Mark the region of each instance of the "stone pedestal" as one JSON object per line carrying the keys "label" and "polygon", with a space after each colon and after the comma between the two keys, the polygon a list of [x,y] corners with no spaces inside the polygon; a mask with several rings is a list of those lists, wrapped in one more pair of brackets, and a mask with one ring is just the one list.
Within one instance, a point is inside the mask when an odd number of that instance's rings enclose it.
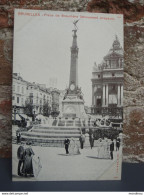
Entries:
{"label": "stone pedestal", "polygon": [[84,101],[81,99],[77,98],[77,96],[73,95],[74,96],[70,95],[72,96],[67,96],[67,98],[66,99],[62,101],[62,109],[63,117],[74,118],[78,117],[79,118],[85,118],[86,116],[86,114],[84,108]]}

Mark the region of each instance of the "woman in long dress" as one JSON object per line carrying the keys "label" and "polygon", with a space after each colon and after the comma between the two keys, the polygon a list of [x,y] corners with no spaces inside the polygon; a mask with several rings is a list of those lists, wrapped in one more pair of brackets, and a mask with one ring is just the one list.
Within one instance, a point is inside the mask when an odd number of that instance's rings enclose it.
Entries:
{"label": "woman in long dress", "polygon": [[109,153],[110,149],[110,143],[109,143],[107,138],[103,139],[105,140],[100,139],[98,150],[98,158],[109,159],[110,159],[110,151]]}
{"label": "woman in long dress", "polygon": [[104,143],[102,139],[100,137],[98,145],[98,158],[104,158]]}
{"label": "woman in long dress", "polygon": [[23,168],[24,172],[26,178],[28,173],[30,176],[34,176],[33,173],[32,158],[32,157],[34,154],[33,149],[32,151],[31,144],[29,147],[25,149],[25,155],[24,166],[24,170]]}
{"label": "woman in long dress", "polygon": [[34,176],[37,178],[42,168],[41,161],[40,162],[40,157],[38,156],[39,157],[34,156],[32,159],[33,169]]}
{"label": "woman in long dress", "polygon": [[71,138],[70,141],[69,150],[69,154],[72,155],[76,154],[80,154],[79,147],[76,140],[73,138]]}
{"label": "woman in long dress", "polygon": [[104,158],[106,159],[110,159],[110,151],[109,153],[110,149],[110,143],[109,143],[107,138],[105,138],[104,141],[105,141],[104,146]]}

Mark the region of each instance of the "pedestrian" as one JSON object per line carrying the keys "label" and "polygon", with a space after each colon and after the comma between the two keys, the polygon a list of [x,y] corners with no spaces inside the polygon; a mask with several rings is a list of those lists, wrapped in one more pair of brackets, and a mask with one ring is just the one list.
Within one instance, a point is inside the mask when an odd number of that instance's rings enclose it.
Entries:
{"label": "pedestrian", "polygon": [[104,147],[104,158],[109,159],[110,157],[110,152],[109,154],[110,148],[110,144],[107,138],[104,138],[104,145],[103,143]]}
{"label": "pedestrian", "polygon": [[39,157],[33,156],[32,160],[33,166],[33,172],[35,177],[37,178],[42,168],[41,161],[40,162],[40,157],[38,156]]}
{"label": "pedestrian", "polygon": [[118,136],[117,140],[120,142],[121,142],[120,138]]}
{"label": "pedestrian", "polygon": [[93,134],[90,134],[89,139],[91,148],[91,150],[94,145],[94,138]]}
{"label": "pedestrian", "polygon": [[119,152],[120,143],[118,139],[116,139],[116,152],[118,150]]}
{"label": "pedestrian", "polygon": [[80,143],[80,147],[82,150],[82,139],[81,135],[79,139]]}
{"label": "pedestrian", "polygon": [[69,154],[68,147],[69,149],[70,140],[66,137],[65,141],[64,139],[65,151],[66,149],[66,154]]}
{"label": "pedestrian", "polygon": [[113,160],[113,154],[114,148],[114,144],[113,139],[110,145],[110,152],[111,160]]}
{"label": "pedestrian", "polygon": [[20,143],[21,139],[21,135],[19,131],[17,134],[17,144]]}
{"label": "pedestrian", "polygon": [[82,134],[81,133],[80,140],[81,149],[83,149],[85,140],[85,136],[86,135]]}
{"label": "pedestrian", "polygon": [[79,147],[77,143],[77,140],[73,138],[71,138],[70,141],[69,150],[69,154],[73,155],[78,154],[80,154]]}
{"label": "pedestrian", "polygon": [[18,170],[17,171],[19,176],[23,176],[23,170],[24,166],[25,154],[24,144],[22,141],[21,144],[18,148],[17,153],[17,158],[19,159],[18,166]]}
{"label": "pedestrian", "polygon": [[28,147],[25,149],[25,153],[24,168],[24,173],[26,178],[28,174],[32,177],[35,176],[33,174],[33,170],[32,159],[33,155],[35,155],[33,151],[31,145],[31,141],[30,143],[28,142],[26,143]]}
{"label": "pedestrian", "polygon": [[71,138],[70,141],[69,148],[69,152],[70,154],[74,154],[75,143],[74,138]]}
{"label": "pedestrian", "polygon": [[97,151],[98,151],[98,156],[96,156],[100,159],[104,158],[104,143],[101,137],[99,140]]}

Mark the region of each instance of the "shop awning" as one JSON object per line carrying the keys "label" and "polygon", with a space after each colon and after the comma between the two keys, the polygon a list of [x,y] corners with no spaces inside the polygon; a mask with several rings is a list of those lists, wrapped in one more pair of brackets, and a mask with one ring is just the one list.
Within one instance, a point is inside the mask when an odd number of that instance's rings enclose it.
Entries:
{"label": "shop awning", "polygon": [[12,114],[12,120],[22,121],[21,120],[21,119],[19,115],[17,113],[16,115]]}
{"label": "shop awning", "polygon": [[27,119],[31,121],[32,121],[32,117],[30,117],[25,114],[19,114],[20,116],[27,120]]}

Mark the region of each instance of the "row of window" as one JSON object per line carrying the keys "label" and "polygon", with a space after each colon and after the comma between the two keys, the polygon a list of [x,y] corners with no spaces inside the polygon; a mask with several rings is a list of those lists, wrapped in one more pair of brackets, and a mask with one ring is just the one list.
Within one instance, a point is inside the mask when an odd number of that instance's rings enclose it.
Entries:
{"label": "row of window", "polygon": [[[12,99],[13,100],[16,100],[16,103],[19,104],[20,102],[21,99],[21,104],[25,103],[24,102],[24,99],[22,98],[13,96]],[[30,103],[34,104],[33,103],[33,99],[30,98]],[[49,103],[49,101],[44,101],[44,103]],[[42,100],[40,100],[39,103],[42,104]],[[38,100],[37,99],[36,104],[38,104]],[[16,98],[17,99],[15,99],[15,98]]]}
{"label": "row of window", "polygon": [[[115,73],[112,73],[112,77],[116,76],[115,75]],[[101,75],[99,73],[98,78],[101,78]]]}
{"label": "row of window", "polygon": [[[37,103],[42,104],[42,100],[38,101],[39,100],[33,101],[32,97],[31,99],[30,97],[30,103],[33,104],[34,103],[39,104]],[[49,103],[49,101],[44,101],[43,104]]]}
{"label": "row of window", "polygon": [[123,64],[123,59],[120,59],[120,62],[119,59],[116,60],[106,60],[106,65],[116,64],[118,67],[119,65],[122,66]]}
{"label": "row of window", "polygon": [[[47,99],[45,98],[50,99],[51,99],[51,96],[46,96],[44,93],[43,98],[43,99]],[[33,97],[34,96],[33,93],[28,94],[31,96],[29,97]],[[36,97],[38,100],[39,97],[38,96],[38,92]],[[41,92],[40,95],[42,95]]]}
{"label": "row of window", "polygon": [[[18,84],[17,88],[14,84],[13,87],[13,92],[21,93],[24,94],[25,92],[25,90],[23,86],[21,88]],[[44,93],[43,97],[45,100],[45,98],[49,99],[49,96],[46,96]],[[30,96],[33,96],[33,93],[30,93]],[[38,98],[38,94],[37,92],[37,96]],[[42,93],[39,94],[42,95]]]}
{"label": "row of window", "polygon": [[[20,97],[16,97],[16,103],[19,104],[20,102]],[[21,102],[23,105],[23,98],[21,98]],[[13,95],[12,100],[15,100],[15,96],[14,97]]]}
{"label": "row of window", "polygon": [[13,86],[13,92],[15,92],[15,91],[19,93],[21,92],[23,95],[25,91],[23,85],[21,88],[18,84],[17,88],[14,84]]}

